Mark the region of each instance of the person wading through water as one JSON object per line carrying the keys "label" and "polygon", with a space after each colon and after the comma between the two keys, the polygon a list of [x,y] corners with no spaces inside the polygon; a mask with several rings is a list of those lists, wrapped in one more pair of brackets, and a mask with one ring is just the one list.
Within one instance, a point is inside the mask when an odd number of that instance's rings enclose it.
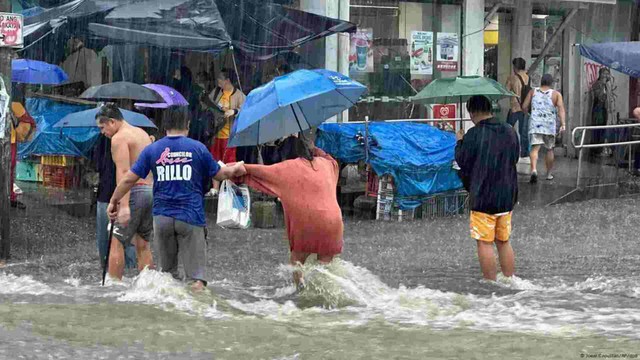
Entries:
{"label": "person wading through water", "polygon": [[[343,222],[341,210],[337,202],[336,191],[339,175],[339,166],[334,159],[319,148],[311,150],[303,138],[295,138],[296,143],[295,150],[298,157],[269,166],[244,164],[247,175],[237,180],[244,183],[257,190],[280,199],[284,209],[286,226],[290,250],[290,265],[304,264],[310,254],[316,254],[318,262],[322,264],[329,264],[334,257],[342,252],[343,244]],[[293,278],[299,289],[305,287],[301,271],[294,271]]]}
{"label": "person wading through water", "polygon": [[[142,270],[146,267],[153,267],[153,262],[150,242],[153,236],[153,221],[151,209],[153,200],[152,191],[152,177],[147,177],[137,182],[131,192],[124,194],[116,217],[111,217],[115,222],[113,233],[115,241],[111,240],[110,255],[108,261],[109,276],[121,281],[125,268],[124,253],[125,246],[132,242],[136,246],[138,269]],[[151,140],[145,131],[131,125],[123,119],[123,115],[117,106],[112,103],[107,103],[101,107],[96,116],[96,121],[102,134],[111,139],[111,152],[116,168],[116,180],[119,184],[145,147],[151,144]]]}
{"label": "person wading through water", "polygon": [[202,290],[206,285],[206,219],[204,211],[204,194],[206,183],[211,183],[213,178],[219,181],[245,174],[242,163],[221,168],[203,144],[187,137],[189,129],[189,113],[184,109],[168,109],[165,119],[166,136],[144,149],[133,166],[123,177],[115,191],[108,208],[109,216],[113,219],[117,218],[119,207],[126,193],[151,172],[153,176],[153,220],[154,240],[157,245],[160,271],[167,272],[179,280],[178,259],[182,259],[186,279],[191,282],[192,288],[197,291]]}
{"label": "person wading through water", "polygon": [[497,247],[501,269],[504,276],[511,277],[515,270],[513,250],[510,243],[512,211],[517,200],[518,189],[516,165],[519,158],[519,143],[515,130],[509,125],[493,117],[491,100],[483,96],[472,96],[467,103],[467,109],[475,126],[466,133],[461,129],[456,135],[458,140],[455,151],[455,159],[460,168],[459,175],[465,188],[469,192],[471,213],[470,218],[471,237],[477,242],[477,251],[481,269],[485,279],[496,281],[497,273],[493,244]]}

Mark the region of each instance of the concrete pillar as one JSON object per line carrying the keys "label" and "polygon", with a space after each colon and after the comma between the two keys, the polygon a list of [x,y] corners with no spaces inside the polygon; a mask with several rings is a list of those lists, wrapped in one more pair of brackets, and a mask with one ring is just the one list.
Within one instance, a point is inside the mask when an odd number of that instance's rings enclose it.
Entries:
{"label": "concrete pillar", "polygon": [[[340,33],[338,36],[338,51],[337,55],[338,61],[338,71],[344,75],[349,76],[349,64],[350,42],[350,35],[346,33]],[[350,0],[338,0],[339,4],[339,19],[346,21],[350,21]],[[345,111],[338,117],[338,121],[345,122],[349,122],[349,111]]]}
{"label": "concrete pillar", "polygon": [[[463,14],[462,35],[462,76],[484,75],[484,30],[485,0],[464,0],[462,10]],[[460,110],[461,117],[469,117],[464,104]],[[470,122],[464,122],[463,126],[466,131],[474,125]]]}
{"label": "concrete pillar", "polygon": [[[512,44],[511,37],[512,21],[511,14],[502,13],[498,15],[499,21],[499,27],[498,29],[499,33],[498,56],[498,82],[502,84],[506,84],[508,78],[512,73],[512,50],[511,46]],[[510,107],[510,99],[507,98],[500,101],[501,114],[501,118],[506,118]]]}
{"label": "concrete pillar", "polygon": [[[315,41],[313,45],[309,45],[305,50],[311,53],[309,57],[311,63],[315,66],[349,75],[349,61],[350,39],[348,34],[337,34],[325,38],[324,40]],[[300,0],[300,7],[301,10],[323,16],[349,21],[350,12],[349,10],[350,0]],[[326,122],[348,121],[348,111],[329,120]]]}
{"label": "concrete pillar", "polygon": [[531,65],[532,33],[532,0],[517,0],[517,7],[513,8],[512,16],[511,37],[512,42],[511,47],[511,57],[514,58],[521,57],[527,61],[527,65]]}
{"label": "concrete pillar", "polygon": [[[325,38],[325,69],[334,71],[338,71],[338,35],[332,35]],[[339,0],[324,0],[325,4],[325,12],[323,15],[328,17],[335,18],[339,18]]]}
{"label": "concrete pillar", "polygon": [[463,45],[462,72],[463,75],[484,75],[484,32],[485,0],[464,0],[463,7],[463,35],[462,47]]}

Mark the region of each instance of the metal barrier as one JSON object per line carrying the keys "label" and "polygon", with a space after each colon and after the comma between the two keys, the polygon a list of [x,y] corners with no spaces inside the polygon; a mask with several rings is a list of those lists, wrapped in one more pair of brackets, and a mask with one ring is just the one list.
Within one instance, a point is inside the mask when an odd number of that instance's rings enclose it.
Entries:
{"label": "metal barrier", "polygon": [[[631,145],[640,144],[640,140],[628,141],[611,143],[593,144],[584,144],[587,130],[603,130],[610,129],[633,128],[640,128],[640,121],[639,123],[615,125],[591,126],[583,126],[574,128],[572,132],[572,137],[571,141],[574,148],[579,149],[578,165],[576,186],[579,190],[581,183],[581,176],[582,166],[583,150],[586,148],[599,148],[606,147],[629,146],[629,166],[631,166]],[[577,131],[582,131],[579,144],[575,143]]]}
{"label": "metal barrier", "polygon": [[[434,122],[432,123],[447,122],[473,122],[468,118],[453,118],[451,119],[409,119],[387,120],[380,120],[374,122],[385,122],[389,123],[402,122],[410,122],[427,123]],[[372,121],[350,121],[343,124],[359,124],[372,123]]]}

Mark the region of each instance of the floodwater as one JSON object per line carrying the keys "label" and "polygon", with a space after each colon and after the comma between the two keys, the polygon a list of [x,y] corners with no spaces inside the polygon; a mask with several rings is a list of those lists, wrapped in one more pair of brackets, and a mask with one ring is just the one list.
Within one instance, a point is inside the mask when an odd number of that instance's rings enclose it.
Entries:
{"label": "floodwater", "polygon": [[[210,283],[207,292],[193,295],[185,285],[155,271],[129,272],[123,282],[99,286],[101,271],[96,260],[92,218],[79,219],[60,214],[39,239],[31,239],[27,251],[23,242],[14,246],[17,255],[0,273],[0,359],[186,359],[504,359],[566,359],[612,355],[640,359],[640,247],[638,243],[639,212],[636,199],[601,200],[539,208],[518,208],[514,215],[513,245],[516,255],[516,278],[500,277],[497,283],[482,281],[473,241],[468,238],[467,218],[455,218],[404,223],[346,222],[345,251],[341,259],[326,267],[311,264],[304,269],[308,284],[303,293],[296,293],[291,281],[283,230],[227,230],[211,228],[208,250]],[[29,229],[45,226],[52,215],[46,211],[27,222],[25,217],[12,219],[17,236],[29,235]],[[78,241],[63,246],[65,234]]]}

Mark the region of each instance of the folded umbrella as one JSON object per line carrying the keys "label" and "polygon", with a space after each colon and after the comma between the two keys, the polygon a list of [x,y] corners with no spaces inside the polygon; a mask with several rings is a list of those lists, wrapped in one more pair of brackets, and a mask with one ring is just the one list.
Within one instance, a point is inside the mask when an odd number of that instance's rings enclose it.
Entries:
{"label": "folded umbrella", "polygon": [[254,90],[249,94],[234,123],[229,146],[249,146],[263,144],[319,125],[329,118],[353,106],[367,89],[365,86],[339,73],[323,69],[319,70],[300,70],[276,78],[270,82]]}
{"label": "folded umbrella", "polygon": [[182,94],[173,88],[165,85],[157,84],[144,84],[143,86],[154,91],[163,98],[163,102],[157,103],[135,103],[134,106],[141,108],[149,108],[164,109],[168,108],[172,106],[188,106],[189,104]]}
{"label": "folded umbrella", "polygon": [[[97,127],[97,125],[95,117],[100,108],[93,109],[72,113],[64,117],[53,126],[55,128],[65,128],[88,127]],[[120,109],[125,120],[130,124],[137,127],[154,128],[158,129],[156,126],[149,118],[142,114],[126,110]]]}
{"label": "folded umbrella", "polygon": [[122,81],[100,85],[90,87],[80,95],[80,98],[98,101],[107,101],[130,100],[139,102],[156,103],[163,102],[163,98],[153,90],[147,88],[141,85],[129,82]]}
{"label": "folded umbrella", "polygon": [[24,59],[16,59],[12,61],[12,82],[31,84],[55,85],[63,83],[69,79],[63,69],[55,65],[40,61]]}

